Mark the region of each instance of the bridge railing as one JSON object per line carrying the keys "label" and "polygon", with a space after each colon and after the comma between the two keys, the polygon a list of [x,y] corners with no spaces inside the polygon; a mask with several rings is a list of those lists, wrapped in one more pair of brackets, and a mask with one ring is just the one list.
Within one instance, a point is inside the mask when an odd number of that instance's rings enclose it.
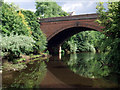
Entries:
{"label": "bridge railing", "polygon": [[98,18],[98,14],[94,13],[95,14],[91,14],[77,15],[71,16],[57,17],[45,18],[39,19],[39,21],[40,23],[45,22],[51,22],[62,21],[66,21],[75,20],[79,20],[92,19],[97,19]]}

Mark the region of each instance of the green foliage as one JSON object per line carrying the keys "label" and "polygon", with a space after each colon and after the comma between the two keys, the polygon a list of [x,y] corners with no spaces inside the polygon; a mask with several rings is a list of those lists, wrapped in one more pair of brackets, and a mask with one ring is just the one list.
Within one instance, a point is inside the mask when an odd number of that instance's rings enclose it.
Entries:
{"label": "green foliage", "polygon": [[10,60],[12,60],[20,56],[20,54],[26,54],[33,53],[33,52],[37,53],[46,49],[46,43],[47,43],[45,35],[44,35],[40,29],[40,26],[38,22],[37,23],[37,18],[35,14],[33,12],[29,11],[23,11],[25,10],[16,11],[19,9],[13,4],[9,4],[2,2],[2,7],[1,5],[0,9],[2,9],[1,16],[0,20],[2,21],[2,25],[0,25],[1,35],[2,39],[1,43],[2,51],[3,56],[5,56]]}
{"label": "green foliage", "polygon": [[35,88],[40,88],[40,84],[44,78],[45,75],[47,70],[46,68],[46,64],[43,62],[36,62],[34,65],[34,63],[32,64],[36,67],[30,66],[32,67],[27,68],[27,72],[24,72],[20,73],[20,74],[14,81],[11,86],[11,87],[16,88],[30,88],[28,89],[32,88],[30,89]]}
{"label": "green foliage", "polygon": [[41,18],[56,17],[69,15],[67,13],[63,11],[59,5],[58,6],[56,2],[36,2],[36,12],[35,12],[37,16],[39,16]]}
{"label": "green foliage", "polygon": [[109,10],[105,11],[106,10],[103,6],[103,3],[102,2],[98,3],[98,6],[96,7],[98,11],[96,12],[98,13],[100,18],[97,20],[100,25],[105,26],[105,28],[103,29],[105,33],[109,35],[110,37],[115,38],[120,38],[120,26],[119,28],[120,24],[119,22],[120,22],[119,16],[120,18],[120,1],[118,2],[108,2],[108,9]]}
{"label": "green foliage", "polygon": [[68,40],[68,44],[70,47],[70,52],[75,53],[76,53],[77,49],[77,44],[75,43],[74,42],[72,38],[69,42]]}
{"label": "green foliage", "polygon": [[100,2],[96,8],[98,9],[97,13],[99,14],[99,19],[97,20],[99,24],[105,27],[103,30],[107,35],[107,36],[104,41],[102,39],[101,43],[102,42],[100,46],[102,46],[102,49],[100,49],[104,52],[108,51],[107,52],[106,55],[106,59],[109,64],[110,64],[112,68],[111,69],[115,72],[120,72],[119,70],[120,66],[120,54],[119,56],[120,52],[120,26],[119,28],[120,24],[120,18],[119,20],[120,16],[120,1],[116,2],[108,2],[108,9],[106,12],[105,9],[103,6],[103,3]]}
{"label": "green foliage", "polygon": [[67,64],[71,70],[80,75],[91,78],[98,78],[108,76],[110,72],[110,69],[107,64],[106,64],[102,62],[106,60],[103,59],[105,59],[103,54],[99,55],[101,54],[87,53],[82,53],[78,54],[70,54],[70,60],[66,61]]}
{"label": "green foliage", "polygon": [[105,36],[105,35],[100,32],[94,31],[85,31],[81,32],[73,36],[67,41],[62,45],[62,49],[64,50],[67,49],[71,51],[74,47],[75,48],[74,44],[75,45],[76,44],[76,48],[77,50],[75,51],[80,52],[94,52],[98,51],[100,47],[99,46],[99,42],[106,37]]}
{"label": "green foliage", "polygon": [[37,16],[32,12],[28,10],[21,10],[21,13],[24,15],[26,22],[27,20],[28,26],[31,32],[29,33],[31,33],[31,37],[36,41],[34,49],[35,52],[36,50],[36,53],[40,51],[42,51],[46,49],[46,45],[47,41],[46,42],[46,37],[40,29],[40,25],[37,21]]}
{"label": "green foliage", "polygon": [[0,18],[1,22],[2,20],[2,25],[0,25],[1,34],[3,35],[4,34],[10,35],[11,32],[15,33],[14,34],[18,33],[20,36],[20,34],[27,35],[28,37],[29,33],[26,25],[24,24],[23,19],[16,11],[17,9],[15,5],[11,4],[3,3],[2,1],[2,7],[0,7],[1,10],[2,8],[2,18]]}
{"label": "green foliage", "polygon": [[2,37],[1,45],[2,51],[4,54],[4,56],[8,56],[9,61],[10,60],[14,58],[15,57],[19,57],[20,55],[20,53],[22,53],[26,54],[32,51],[35,41],[30,37],[22,35],[13,35],[7,36],[7,35],[4,37]]}

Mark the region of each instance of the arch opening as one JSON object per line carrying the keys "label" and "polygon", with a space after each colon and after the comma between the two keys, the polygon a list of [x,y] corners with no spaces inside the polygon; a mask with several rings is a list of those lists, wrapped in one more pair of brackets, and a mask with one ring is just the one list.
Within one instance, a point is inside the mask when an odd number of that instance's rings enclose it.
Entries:
{"label": "arch opening", "polygon": [[64,40],[65,41],[72,36],[80,32],[85,31],[92,31],[90,30],[99,31],[91,28],[83,27],[70,27],[72,28],[68,28],[63,30],[59,32],[56,32],[56,34],[54,34],[52,38],[48,40],[48,49],[50,53],[50,54],[54,55],[52,54],[56,54],[56,51],[60,51],[58,50],[60,45],[63,44]]}

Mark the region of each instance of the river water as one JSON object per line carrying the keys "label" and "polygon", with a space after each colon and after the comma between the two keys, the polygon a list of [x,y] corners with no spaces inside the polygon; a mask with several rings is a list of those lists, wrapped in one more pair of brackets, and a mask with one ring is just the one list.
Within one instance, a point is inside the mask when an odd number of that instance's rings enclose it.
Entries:
{"label": "river water", "polygon": [[46,62],[46,60],[42,61],[38,61],[29,63],[27,68],[21,71],[3,72],[3,87],[6,88],[10,87],[21,88],[118,88],[120,87],[119,80],[120,76],[116,74],[112,73],[110,73],[110,68],[106,65],[104,65],[103,55],[102,54],[86,53],[81,53],[77,54],[71,54],[62,56],[62,57],[60,60],[58,56],[52,56],[49,60],[49,62]]}

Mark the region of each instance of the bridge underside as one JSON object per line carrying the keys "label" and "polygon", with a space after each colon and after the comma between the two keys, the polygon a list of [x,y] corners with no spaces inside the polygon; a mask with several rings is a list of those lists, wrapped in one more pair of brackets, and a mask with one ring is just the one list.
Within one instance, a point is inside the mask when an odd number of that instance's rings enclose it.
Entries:
{"label": "bridge underside", "polygon": [[53,55],[58,53],[59,49],[59,45],[60,47],[64,42],[66,40],[72,36],[78,33],[84,31],[88,31],[93,30],[95,29],[92,29],[84,27],[74,27],[66,29],[61,32],[60,32],[53,37],[49,40],[48,41],[48,49],[51,55],[52,54]]}

